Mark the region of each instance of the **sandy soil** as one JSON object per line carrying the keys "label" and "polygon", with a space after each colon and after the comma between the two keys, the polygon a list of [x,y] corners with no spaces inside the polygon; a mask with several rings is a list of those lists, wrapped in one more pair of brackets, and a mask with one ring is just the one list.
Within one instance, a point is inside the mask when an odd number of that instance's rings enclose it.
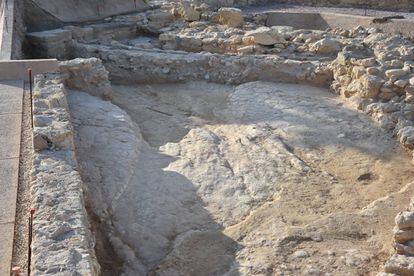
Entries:
{"label": "sandy soil", "polygon": [[307,86],[256,82],[233,87],[199,82],[173,85],[116,86],[113,102],[121,108],[83,93],[72,92],[69,98],[76,134],[77,151],[81,169],[95,213],[106,230],[105,246],[119,255],[117,262],[108,262],[108,252],[97,252],[101,257],[106,255],[104,269],[106,275],[120,270],[129,275],[375,275],[391,252],[392,231],[395,215],[407,206],[414,188],[414,170],[410,158],[391,137],[376,127],[368,118],[349,109],[326,90]]}

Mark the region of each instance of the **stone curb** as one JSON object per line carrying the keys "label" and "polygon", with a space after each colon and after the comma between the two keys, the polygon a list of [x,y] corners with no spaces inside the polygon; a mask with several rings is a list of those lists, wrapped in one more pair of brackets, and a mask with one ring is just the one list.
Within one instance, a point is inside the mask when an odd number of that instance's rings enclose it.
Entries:
{"label": "stone curb", "polygon": [[32,184],[31,191],[32,201],[36,210],[33,227],[32,262],[32,275],[99,275],[99,267],[94,250],[94,240],[90,230],[90,226],[87,217],[83,195],[83,183],[78,171],[74,151],[73,130],[66,100],[65,89],[59,75],[55,74],[37,75],[35,82],[34,103],[34,154],[32,170]]}

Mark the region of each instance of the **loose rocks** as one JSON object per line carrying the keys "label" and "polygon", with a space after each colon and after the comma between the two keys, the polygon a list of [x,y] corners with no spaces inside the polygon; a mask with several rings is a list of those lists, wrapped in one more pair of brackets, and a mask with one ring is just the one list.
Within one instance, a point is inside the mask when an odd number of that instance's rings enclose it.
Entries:
{"label": "loose rocks", "polygon": [[244,21],[243,17],[242,12],[240,9],[234,8],[220,8],[218,12],[219,14],[219,20],[221,24],[226,25],[229,27],[241,27]]}

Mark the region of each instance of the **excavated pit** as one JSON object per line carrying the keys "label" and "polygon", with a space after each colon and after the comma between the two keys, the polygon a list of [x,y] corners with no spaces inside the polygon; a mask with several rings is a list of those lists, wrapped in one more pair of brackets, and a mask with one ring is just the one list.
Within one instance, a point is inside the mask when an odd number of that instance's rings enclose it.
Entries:
{"label": "excavated pit", "polygon": [[[274,10],[275,6],[220,8],[222,1],[193,1],[148,1],[152,9],[59,26],[29,26],[24,45],[26,57],[59,59],[59,73],[36,76],[34,106],[34,153],[32,190],[37,212],[34,228],[33,273],[64,273],[84,275],[295,275],[378,275],[414,275],[414,216],[412,151],[414,147],[414,51],[411,14],[405,19],[382,18],[387,13],[351,9],[342,15],[338,9],[316,8],[301,6]],[[259,4],[260,0],[234,0],[235,4]]]}
{"label": "excavated pit", "polygon": [[396,214],[408,205],[414,186],[411,182],[414,172],[410,157],[389,134],[380,129],[365,115],[348,108],[345,102],[325,89],[302,85],[261,82],[250,82],[238,86],[222,85],[204,82],[190,82],[178,84],[153,84],[129,86],[114,85],[112,103],[82,92],[70,91],[68,97],[75,136],[77,157],[88,200],[88,206],[97,239],[97,254],[104,275],[242,275],[368,275],[375,275],[392,252],[392,230]]}

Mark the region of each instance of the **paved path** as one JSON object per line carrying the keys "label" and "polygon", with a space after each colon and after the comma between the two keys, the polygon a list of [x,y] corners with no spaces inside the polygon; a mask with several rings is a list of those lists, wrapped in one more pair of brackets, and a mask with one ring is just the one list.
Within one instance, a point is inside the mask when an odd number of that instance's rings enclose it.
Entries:
{"label": "paved path", "polygon": [[23,85],[23,81],[0,81],[0,275],[9,275],[11,262],[12,258],[16,204],[18,180],[19,160],[21,133],[22,111]]}

